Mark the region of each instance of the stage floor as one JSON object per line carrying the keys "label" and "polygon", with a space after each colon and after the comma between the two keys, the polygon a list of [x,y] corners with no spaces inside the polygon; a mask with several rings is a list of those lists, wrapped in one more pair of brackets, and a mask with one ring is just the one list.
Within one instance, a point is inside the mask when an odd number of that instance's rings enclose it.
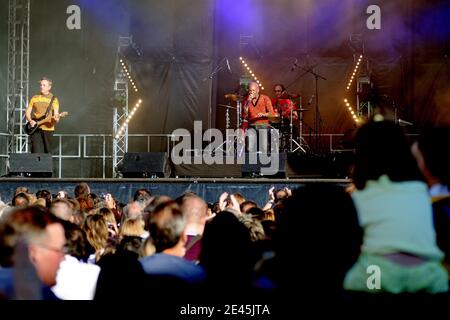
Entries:
{"label": "stage floor", "polygon": [[287,187],[294,189],[309,183],[329,183],[347,186],[351,181],[347,179],[323,179],[317,178],[303,179],[291,179],[287,178],[283,179],[261,178],[124,178],[110,179],[88,178],[66,178],[62,179],[54,178],[35,178],[12,177],[8,178],[0,178],[0,197],[2,201],[8,202],[12,199],[15,189],[20,186],[26,186],[31,193],[35,193],[39,190],[44,189],[49,190],[52,194],[56,194],[59,190],[66,190],[72,197],[75,186],[81,182],[86,182],[90,187],[92,192],[98,195],[109,192],[117,199],[121,202],[128,203],[137,189],[142,188],[147,188],[154,195],[167,195],[174,198],[182,194],[187,191],[191,191],[196,193],[208,202],[213,202],[217,201],[221,193],[225,191],[229,193],[238,192],[244,195],[247,199],[255,201],[262,206],[268,199],[268,191],[273,185],[276,189]]}

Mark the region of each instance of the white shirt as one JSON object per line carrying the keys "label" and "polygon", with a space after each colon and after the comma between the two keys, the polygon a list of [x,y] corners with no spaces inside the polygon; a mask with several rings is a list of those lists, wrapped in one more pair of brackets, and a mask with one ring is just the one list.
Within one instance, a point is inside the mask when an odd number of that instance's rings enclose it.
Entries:
{"label": "white shirt", "polygon": [[59,298],[65,300],[92,300],[94,297],[100,269],[99,265],[84,263],[69,255],[66,255],[64,260],[61,262],[56,279],[56,285],[51,288],[54,294]]}

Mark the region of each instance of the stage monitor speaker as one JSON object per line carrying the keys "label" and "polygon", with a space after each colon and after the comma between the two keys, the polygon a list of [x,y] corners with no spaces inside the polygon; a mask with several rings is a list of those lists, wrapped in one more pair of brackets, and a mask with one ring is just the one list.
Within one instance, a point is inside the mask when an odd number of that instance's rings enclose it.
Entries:
{"label": "stage monitor speaker", "polygon": [[126,153],[123,162],[123,166],[121,170],[123,177],[128,178],[153,178],[157,177],[161,178],[165,178],[169,177],[171,172],[170,165],[167,154],[164,152],[143,152],[139,153]]}
{"label": "stage monitor speaker", "polygon": [[39,177],[51,177],[53,172],[52,154],[47,153],[13,153],[9,155],[9,175],[12,176]]}
{"label": "stage monitor speaker", "polygon": [[256,153],[252,154],[246,153],[245,156],[245,161],[242,167],[242,177],[261,177],[282,178],[286,178],[286,153],[279,153],[270,155],[264,155],[264,157],[268,157],[270,160],[270,162],[266,164],[262,164],[262,160],[261,155]]}

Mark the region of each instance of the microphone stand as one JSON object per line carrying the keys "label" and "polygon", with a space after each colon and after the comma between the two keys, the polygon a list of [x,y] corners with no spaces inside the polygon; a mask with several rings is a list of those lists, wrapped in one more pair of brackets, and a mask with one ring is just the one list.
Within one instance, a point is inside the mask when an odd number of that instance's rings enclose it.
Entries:
{"label": "microphone stand", "polygon": [[[226,58],[222,58],[211,73],[210,73],[208,77],[202,79],[203,82],[207,81],[208,79],[212,80],[221,70],[225,68],[225,65],[222,63],[224,62]],[[212,101],[211,101],[209,106],[208,125],[208,129],[211,129],[212,107]],[[211,141],[211,136],[210,134],[209,140]]]}
{"label": "microphone stand", "polygon": [[207,81],[208,79],[212,79],[218,72],[225,68],[225,65],[223,63],[226,59],[227,58],[222,58],[219,63],[210,74],[208,77],[204,78],[203,77],[203,81]]}
{"label": "microphone stand", "polygon": [[317,65],[311,66],[313,67],[307,68],[306,68],[302,66],[298,65],[296,66],[304,71],[304,72],[297,77],[288,87],[292,85],[292,84],[296,82],[305,75],[309,73],[313,75],[315,79],[315,101],[314,124],[314,128],[316,139],[316,152],[320,151],[319,150],[319,139],[321,119],[319,107],[319,100],[318,83],[319,79],[326,80],[328,80],[326,78],[320,75],[314,71],[313,70]]}
{"label": "microphone stand", "polygon": [[321,128],[320,129],[322,122],[319,107],[319,100],[318,83],[318,79],[327,80],[326,78],[322,76],[312,70],[307,71],[312,74],[315,78],[315,105],[314,122],[314,126],[316,137],[316,152],[319,151],[319,136]]}

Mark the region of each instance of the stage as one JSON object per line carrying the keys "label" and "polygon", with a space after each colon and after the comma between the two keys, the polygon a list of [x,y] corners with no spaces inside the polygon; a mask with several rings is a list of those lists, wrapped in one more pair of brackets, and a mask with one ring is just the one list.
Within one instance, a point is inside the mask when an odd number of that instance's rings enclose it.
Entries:
{"label": "stage", "polygon": [[221,193],[225,191],[229,193],[238,192],[242,194],[248,199],[252,200],[263,206],[268,199],[267,193],[270,187],[280,188],[287,187],[294,189],[310,183],[329,183],[347,186],[351,181],[347,179],[322,179],[318,178],[302,179],[292,179],[288,178],[282,179],[258,178],[155,178],[151,179],[147,178],[107,179],[83,179],[75,178],[71,179],[45,178],[33,178],[15,177],[13,178],[0,178],[0,190],[1,200],[8,203],[12,198],[15,189],[20,186],[24,186],[28,187],[30,193],[35,193],[39,190],[46,189],[55,194],[61,190],[67,191],[72,197],[75,186],[81,182],[87,182],[91,189],[91,192],[99,195],[103,193],[110,193],[122,203],[127,203],[132,197],[135,191],[140,188],[147,188],[154,195],[167,195],[174,198],[182,194],[187,191],[193,191],[202,197],[208,202],[213,202],[217,201]]}

